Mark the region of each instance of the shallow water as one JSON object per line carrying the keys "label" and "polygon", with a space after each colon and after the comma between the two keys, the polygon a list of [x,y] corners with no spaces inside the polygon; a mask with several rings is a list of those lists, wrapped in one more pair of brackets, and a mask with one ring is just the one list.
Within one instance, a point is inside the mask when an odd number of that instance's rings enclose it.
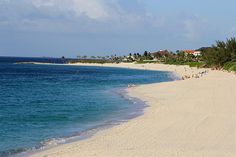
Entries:
{"label": "shallow water", "polygon": [[[53,144],[54,139],[59,139],[63,142],[64,137],[69,137],[77,135],[84,131],[101,126],[113,124],[134,117],[142,112],[143,106],[135,100],[131,100],[123,95],[120,91],[127,87],[128,83],[141,84],[168,81],[175,79],[174,75],[168,72],[149,71],[114,68],[75,66],[41,65],[34,65],[12,64],[20,59],[14,58],[5,59],[0,58],[0,156],[4,156],[20,152],[34,148],[38,148],[46,144]],[[32,59],[25,58],[24,61],[32,61]]]}

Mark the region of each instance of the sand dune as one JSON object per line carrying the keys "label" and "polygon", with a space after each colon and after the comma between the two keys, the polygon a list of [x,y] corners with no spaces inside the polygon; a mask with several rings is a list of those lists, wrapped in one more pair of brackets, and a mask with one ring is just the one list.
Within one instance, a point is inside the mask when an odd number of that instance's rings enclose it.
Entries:
{"label": "sand dune", "polygon": [[[92,137],[85,140],[63,145],[32,155],[32,157],[125,157],[236,157],[236,75],[224,72],[216,71],[209,71],[209,73],[198,79],[193,78],[186,80],[155,84],[143,85],[133,88],[127,89],[130,96],[139,98],[147,102],[149,107],[145,109],[144,115],[130,121],[106,130],[97,133]],[[151,64],[144,65],[128,64],[121,64],[117,65],[105,65],[108,66],[113,66],[157,70],[172,71],[176,73],[180,76],[189,75],[200,72],[204,69],[197,69],[180,66],[157,65]]]}

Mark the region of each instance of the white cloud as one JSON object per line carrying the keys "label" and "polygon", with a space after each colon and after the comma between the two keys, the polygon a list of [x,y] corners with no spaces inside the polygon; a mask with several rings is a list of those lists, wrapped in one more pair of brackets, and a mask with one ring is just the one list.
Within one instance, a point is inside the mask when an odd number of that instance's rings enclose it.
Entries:
{"label": "white cloud", "polygon": [[142,0],[134,0],[130,1],[120,0],[20,0],[2,0],[0,3],[0,21],[7,21],[8,25],[13,29],[33,30],[37,31],[38,30],[49,31],[53,30],[57,31],[64,30],[72,30],[70,31],[84,30],[92,32],[100,30],[100,31],[119,30],[134,30],[148,24],[149,25],[155,27],[157,26],[156,19],[149,14],[145,9],[145,7],[141,1]]}
{"label": "white cloud", "polygon": [[173,37],[174,36],[195,40],[200,37],[203,27],[204,21],[194,16],[192,17],[184,17],[177,15],[170,16],[164,15],[155,15],[146,10],[144,3],[144,0],[0,0],[0,29],[3,28],[14,30],[52,32],[92,33],[98,33],[129,34],[141,34],[154,36],[154,34],[158,34],[164,37],[169,38],[170,31]]}
{"label": "white cloud", "polygon": [[109,17],[109,8],[106,3],[102,0],[92,0],[85,2],[83,1],[85,0],[73,0],[74,4],[74,8],[73,8],[77,16],[80,16],[82,14],[86,14],[89,18],[94,19],[103,19]]}
{"label": "white cloud", "polygon": [[82,16],[86,16],[91,19],[98,20],[104,19],[108,17],[109,15],[108,4],[104,1],[106,0],[91,0],[87,1],[83,0],[31,0],[32,4],[38,9],[42,12],[46,14],[50,14],[54,13],[57,14],[61,14],[65,16],[67,16],[69,15],[77,17]]}

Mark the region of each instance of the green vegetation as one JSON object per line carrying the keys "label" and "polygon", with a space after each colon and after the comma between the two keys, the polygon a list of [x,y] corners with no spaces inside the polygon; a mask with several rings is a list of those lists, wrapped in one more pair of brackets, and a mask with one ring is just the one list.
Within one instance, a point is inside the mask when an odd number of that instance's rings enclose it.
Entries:
{"label": "green vegetation", "polygon": [[216,44],[211,47],[204,50],[202,54],[202,59],[206,64],[207,67],[213,67],[219,69],[220,69],[223,67],[229,67],[231,64],[231,62],[236,62],[236,40],[235,38],[231,38],[226,41],[227,42],[221,41],[217,41]]}
{"label": "green vegetation", "polygon": [[142,60],[134,62],[137,64],[141,64],[154,63],[160,63],[158,61],[150,60]]}
{"label": "green vegetation", "polygon": [[165,64],[180,65],[189,65],[191,67],[202,67],[204,64],[199,58],[194,56],[195,55],[189,55],[189,54],[187,55],[182,52],[178,52],[175,54],[173,54],[167,58],[166,58],[161,62]]}
{"label": "green vegetation", "polygon": [[166,64],[184,65],[188,65],[191,67],[205,67],[217,69],[223,69],[229,71],[236,71],[236,40],[235,38],[231,38],[226,41],[227,42],[221,41],[216,41],[216,44],[209,47],[202,48],[200,49],[201,53],[201,56],[197,56],[197,57],[190,54],[187,54],[187,55],[180,51],[178,51],[175,55],[171,55],[166,58],[164,62]]}
{"label": "green vegetation", "polygon": [[236,62],[228,62],[224,64],[223,69],[229,71],[236,71]]}
{"label": "green vegetation", "polygon": [[198,68],[203,67],[204,63],[202,62],[186,62],[185,65],[189,65],[191,67],[197,67]]}
{"label": "green vegetation", "polygon": [[195,67],[200,68],[204,66],[204,63],[202,62],[194,61],[188,62],[182,61],[170,60],[166,60],[168,61],[164,62],[164,64],[177,65],[187,65],[191,67]]}
{"label": "green vegetation", "polygon": [[107,63],[134,62],[137,64],[156,63],[160,63],[178,65],[187,65],[191,67],[198,67],[196,68],[204,67],[216,69],[223,69],[229,71],[236,71],[236,38],[231,38],[226,40],[226,42],[222,41],[216,41],[216,43],[210,47],[203,47],[197,50],[190,50],[176,51],[176,53],[170,52],[167,50],[162,50],[155,52],[150,52],[146,51],[142,54],[138,53],[130,53],[126,56],[118,56],[114,55],[101,57],[102,56],[90,56],[92,57],[84,56],[78,56],[76,60],[71,60],[66,63],[74,63],[78,62],[83,63],[95,63],[102,64]]}

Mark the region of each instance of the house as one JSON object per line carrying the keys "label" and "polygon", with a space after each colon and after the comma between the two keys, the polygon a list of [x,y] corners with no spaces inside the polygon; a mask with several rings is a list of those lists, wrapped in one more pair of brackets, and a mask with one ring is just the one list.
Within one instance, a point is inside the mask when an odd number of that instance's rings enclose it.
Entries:
{"label": "house", "polygon": [[196,57],[201,56],[201,51],[194,51],[193,55]]}
{"label": "house", "polygon": [[185,55],[191,55],[192,54],[193,56],[194,50],[182,50],[180,51],[185,53]]}
{"label": "house", "polygon": [[122,60],[122,61],[127,62],[131,62],[136,60],[134,56],[132,55],[130,56],[129,54],[128,56],[124,56]]}
{"label": "house", "polygon": [[158,60],[160,58],[165,58],[169,56],[171,54],[167,51],[169,50],[159,50],[159,51],[151,53],[151,56],[155,59],[153,60]]}
{"label": "house", "polygon": [[196,57],[201,56],[201,51],[193,50],[183,50],[180,52],[184,52],[186,56],[187,55],[194,55]]}

